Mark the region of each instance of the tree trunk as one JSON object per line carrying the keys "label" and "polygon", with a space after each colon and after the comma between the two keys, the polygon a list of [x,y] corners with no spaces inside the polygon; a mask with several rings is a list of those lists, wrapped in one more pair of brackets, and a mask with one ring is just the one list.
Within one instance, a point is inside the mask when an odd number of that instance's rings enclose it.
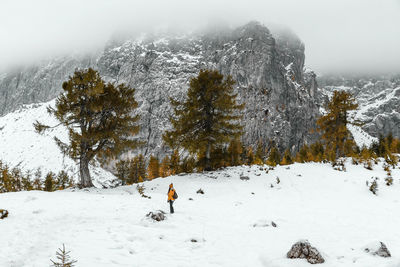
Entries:
{"label": "tree trunk", "polygon": [[89,160],[84,156],[83,155],[80,159],[80,177],[81,181],[80,186],[83,188],[92,187],[94,186],[91,179],[89,169]]}
{"label": "tree trunk", "polygon": [[211,149],[211,144],[207,144],[207,146],[205,158],[205,171],[211,171],[211,161],[210,157]]}

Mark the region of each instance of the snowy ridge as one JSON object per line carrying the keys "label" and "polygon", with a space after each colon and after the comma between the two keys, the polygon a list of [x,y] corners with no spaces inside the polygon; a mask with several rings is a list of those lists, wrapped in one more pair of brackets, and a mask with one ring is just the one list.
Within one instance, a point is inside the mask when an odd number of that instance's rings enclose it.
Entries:
{"label": "snowy ridge", "polygon": [[[54,136],[65,142],[68,140],[67,129],[61,126],[51,129],[41,136],[34,131],[33,123],[37,120],[44,124],[52,126],[58,124],[56,119],[47,113],[47,106],[54,105],[55,100],[46,103],[26,105],[17,111],[6,115],[0,118],[0,159],[12,167],[18,167],[24,171],[34,171],[40,168],[43,175],[51,171],[57,173],[62,170],[66,171],[77,180],[79,175],[79,169],[76,163],[72,159],[63,156],[54,140]],[[113,176],[112,174],[99,167],[92,167],[91,172],[96,186],[107,185],[107,181],[112,180]]]}
{"label": "snowy ridge", "polygon": [[[112,189],[66,190],[49,193],[36,191],[0,194],[1,208],[9,209],[9,217],[0,221],[1,239],[0,266],[37,267],[48,266],[55,257],[55,250],[64,243],[74,259],[79,260],[76,266],[93,267],[135,266],[148,267],[169,265],[199,267],[209,266],[238,267],[248,266],[257,267],[276,267],[311,266],[305,259],[287,259],[286,254],[292,245],[300,239],[306,239],[321,252],[326,261],[322,266],[329,267],[345,266],[364,267],[398,267],[400,263],[400,234],[398,230],[400,223],[400,168],[393,170],[394,185],[387,187],[384,181],[385,173],[380,162],[371,172],[360,165],[351,165],[349,160],[346,164],[346,172],[334,171],[330,164],[311,163],[277,167],[267,173],[267,167],[258,166],[229,168],[225,170],[210,173],[175,176],[155,179],[144,183],[146,193],[151,199],[141,197],[134,186],[125,186]],[[145,216],[148,212],[161,209],[168,212],[167,189],[172,181],[180,198],[175,202],[175,215],[166,214],[167,220],[160,222],[152,222]],[[363,247],[378,240],[384,242],[392,254],[392,258],[383,258],[364,253]],[[378,177],[379,192],[373,196],[364,183],[372,177]],[[239,176],[246,176],[250,179],[244,182]],[[205,194],[195,194],[200,187]]]}
{"label": "snowy ridge", "polygon": [[368,148],[369,147],[370,147],[373,142],[377,142],[379,140],[375,137],[373,137],[363,130],[361,127],[349,124],[346,126],[352,135],[358,147],[362,148],[364,146]]}

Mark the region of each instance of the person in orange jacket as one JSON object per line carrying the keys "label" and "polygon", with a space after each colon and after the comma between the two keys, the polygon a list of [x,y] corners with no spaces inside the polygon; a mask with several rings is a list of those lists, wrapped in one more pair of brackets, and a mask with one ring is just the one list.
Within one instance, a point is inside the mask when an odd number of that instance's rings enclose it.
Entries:
{"label": "person in orange jacket", "polygon": [[171,203],[170,204],[170,213],[174,213],[173,203],[177,198],[177,194],[174,188],[173,189],[173,184],[172,182],[169,186],[168,194],[168,198],[167,202]]}

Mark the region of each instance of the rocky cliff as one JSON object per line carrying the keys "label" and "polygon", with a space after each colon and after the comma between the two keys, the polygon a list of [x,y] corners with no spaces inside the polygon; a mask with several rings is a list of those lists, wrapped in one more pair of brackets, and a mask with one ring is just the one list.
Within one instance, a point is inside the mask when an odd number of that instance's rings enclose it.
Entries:
{"label": "rocky cliff", "polygon": [[369,76],[350,76],[346,77],[340,76],[327,76],[319,78],[319,82],[324,92],[329,93],[336,89],[347,90],[355,96],[359,105],[359,109],[353,114],[354,118],[361,120],[366,124],[361,128],[372,136],[377,137],[381,134],[385,135],[392,133],[395,137],[400,138],[400,75],[375,76],[371,75]]}
{"label": "rocky cliff", "polygon": [[168,118],[171,114],[171,108],[169,104],[169,97],[183,99],[190,79],[196,76],[201,68],[217,69],[225,75],[231,75],[236,81],[235,87],[241,102],[246,103],[242,124],[246,127],[243,140],[246,145],[256,144],[258,141],[275,140],[282,149],[288,147],[294,149],[304,142],[309,142],[316,138],[309,133],[319,115],[320,98],[314,72],[304,70],[304,44],[293,34],[287,32],[273,35],[266,27],[254,21],[238,28],[183,36],[166,36],[148,37],[110,44],[99,54],[83,58],[64,57],[0,75],[0,114],[4,114],[23,104],[46,101],[56,97],[61,91],[61,84],[77,68],[95,67],[106,80],[130,85],[136,89],[136,97],[139,104],[138,110],[141,115],[141,126],[140,137],[149,144],[141,149],[145,155],[163,153],[161,137],[164,130],[170,127]]}

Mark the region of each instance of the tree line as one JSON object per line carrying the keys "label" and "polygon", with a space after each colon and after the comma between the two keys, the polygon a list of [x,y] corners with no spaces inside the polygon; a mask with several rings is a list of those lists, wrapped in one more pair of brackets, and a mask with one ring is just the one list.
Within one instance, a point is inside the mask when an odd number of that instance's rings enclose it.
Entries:
{"label": "tree line", "polygon": [[23,191],[38,190],[51,192],[53,191],[65,189],[74,186],[74,180],[68,174],[68,173],[62,170],[57,174],[51,171],[43,175],[42,171],[38,169],[34,172],[30,172],[24,173],[20,168],[16,167],[12,168],[0,160],[0,193],[13,192]]}
{"label": "tree line", "polygon": [[[174,152],[161,159],[151,155],[147,163],[142,154],[130,159],[121,160],[116,163],[115,172],[122,184],[131,184],[159,177],[177,174],[182,172],[207,171],[229,166],[260,164],[268,164],[273,166],[279,164],[286,165],[294,162],[325,161],[333,162],[340,157],[351,156],[357,162],[366,157],[381,156],[394,159],[393,153],[400,153],[399,140],[389,136],[384,138],[369,148],[358,148],[347,128],[348,123],[360,126],[362,123],[349,119],[349,111],[356,110],[358,106],[353,96],[346,91],[335,91],[325,107],[325,113],[317,121],[317,129],[322,139],[313,144],[304,144],[296,153],[289,147],[282,153],[273,141],[262,140],[256,145],[245,147],[240,139],[244,129],[240,122],[245,104],[240,104],[234,91],[235,81],[229,76],[225,77],[216,70],[201,70],[197,77],[191,78],[185,98],[181,101],[170,98],[173,113],[170,117],[171,127],[163,134],[163,142]],[[139,130],[139,116],[136,111],[137,103],[134,97],[135,90],[124,84],[106,83],[97,71],[90,68],[85,70],[77,70],[62,86],[63,92],[58,96],[54,107],[48,107],[48,112],[59,120],[59,124],[48,126],[36,121],[34,125],[36,132],[42,133],[51,128],[62,125],[67,128],[69,139],[68,144],[55,137],[55,141],[63,153],[79,163],[80,176],[79,187],[89,187],[93,186],[88,166],[96,159],[117,159],[121,154],[144,144],[136,137]]]}

